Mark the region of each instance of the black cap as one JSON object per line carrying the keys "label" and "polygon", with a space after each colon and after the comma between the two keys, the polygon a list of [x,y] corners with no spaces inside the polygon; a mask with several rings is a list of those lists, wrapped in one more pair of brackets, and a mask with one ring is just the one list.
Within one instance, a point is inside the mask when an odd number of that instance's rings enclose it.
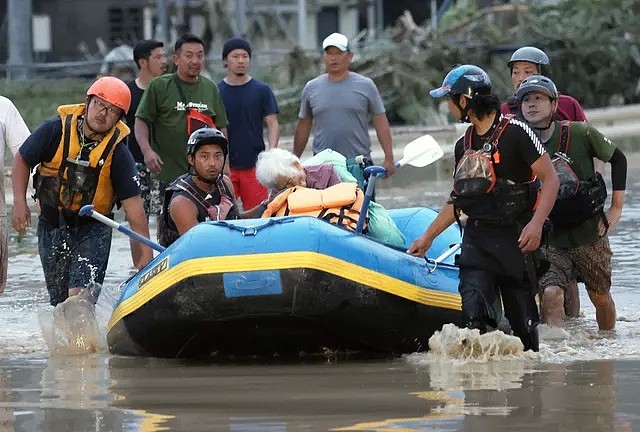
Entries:
{"label": "black cap", "polygon": [[252,54],[252,50],[249,42],[244,39],[240,37],[232,37],[226,41],[223,47],[222,54],[222,59],[224,60],[230,52],[236,49],[240,49],[245,50],[248,54],[250,58]]}

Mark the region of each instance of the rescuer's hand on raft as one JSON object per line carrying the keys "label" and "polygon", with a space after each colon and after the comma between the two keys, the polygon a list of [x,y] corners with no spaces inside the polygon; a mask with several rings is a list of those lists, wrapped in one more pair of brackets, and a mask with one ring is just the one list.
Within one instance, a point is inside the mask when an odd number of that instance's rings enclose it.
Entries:
{"label": "rescuer's hand on raft", "polygon": [[432,243],[432,239],[423,234],[422,236],[421,236],[412,243],[410,247],[406,252],[414,256],[423,258],[425,256],[426,252],[430,247]]}

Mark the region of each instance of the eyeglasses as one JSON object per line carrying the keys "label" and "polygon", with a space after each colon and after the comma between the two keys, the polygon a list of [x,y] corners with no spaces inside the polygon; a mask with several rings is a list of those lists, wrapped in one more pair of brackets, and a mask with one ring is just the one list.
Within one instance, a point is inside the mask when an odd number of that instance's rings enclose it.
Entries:
{"label": "eyeglasses", "polygon": [[93,102],[94,106],[98,109],[98,112],[103,112],[103,111],[109,116],[115,117],[116,116],[120,115],[122,111],[118,108],[114,108],[110,106],[107,105],[101,101],[95,98],[94,97]]}

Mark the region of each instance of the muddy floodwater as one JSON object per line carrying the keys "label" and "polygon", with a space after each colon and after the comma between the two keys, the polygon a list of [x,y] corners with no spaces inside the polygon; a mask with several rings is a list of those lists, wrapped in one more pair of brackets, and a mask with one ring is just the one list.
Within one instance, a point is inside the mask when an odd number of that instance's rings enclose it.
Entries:
{"label": "muddy floodwater", "polygon": [[[322,357],[284,363],[266,359],[232,363],[116,357],[105,352],[79,355],[51,355],[41,331],[37,317],[51,313],[39,259],[34,228],[19,243],[13,231],[10,240],[9,282],[5,293],[0,296],[0,431],[270,431],[447,431],[640,431],[640,305],[638,265],[640,254],[640,181],[637,155],[631,155],[624,216],[610,239],[614,253],[613,292],[619,314],[615,332],[598,332],[593,308],[581,286],[581,317],[568,322],[564,329],[541,327],[541,351],[486,359],[458,360],[419,352],[397,358]],[[387,207],[440,206],[450,186],[445,170],[406,168],[399,170],[393,178],[379,182],[378,201]],[[113,296],[118,284],[132,273],[128,239],[116,231],[103,293]]]}

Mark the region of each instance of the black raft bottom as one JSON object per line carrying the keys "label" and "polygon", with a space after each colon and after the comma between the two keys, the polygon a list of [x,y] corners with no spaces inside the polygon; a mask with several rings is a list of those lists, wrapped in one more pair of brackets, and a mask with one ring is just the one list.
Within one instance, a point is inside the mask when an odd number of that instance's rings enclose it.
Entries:
{"label": "black raft bottom", "polygon": [[230,297],[225,296],[221,275],[204,275],[186,279],[157,295],[151,300],[118,322],[109,332],[108,339],[110,349],[113,354],[164,357],[248,356],[257,355],[263,356],[298,357],[305,354],[323,354],[336,351],[367,352],[373,354],[396,354],[428,350],[428,338],[445,323],[459,324],[462,318],[459,311],[426,306],[316,270],[299,269],[281,271],[282,294]]}

